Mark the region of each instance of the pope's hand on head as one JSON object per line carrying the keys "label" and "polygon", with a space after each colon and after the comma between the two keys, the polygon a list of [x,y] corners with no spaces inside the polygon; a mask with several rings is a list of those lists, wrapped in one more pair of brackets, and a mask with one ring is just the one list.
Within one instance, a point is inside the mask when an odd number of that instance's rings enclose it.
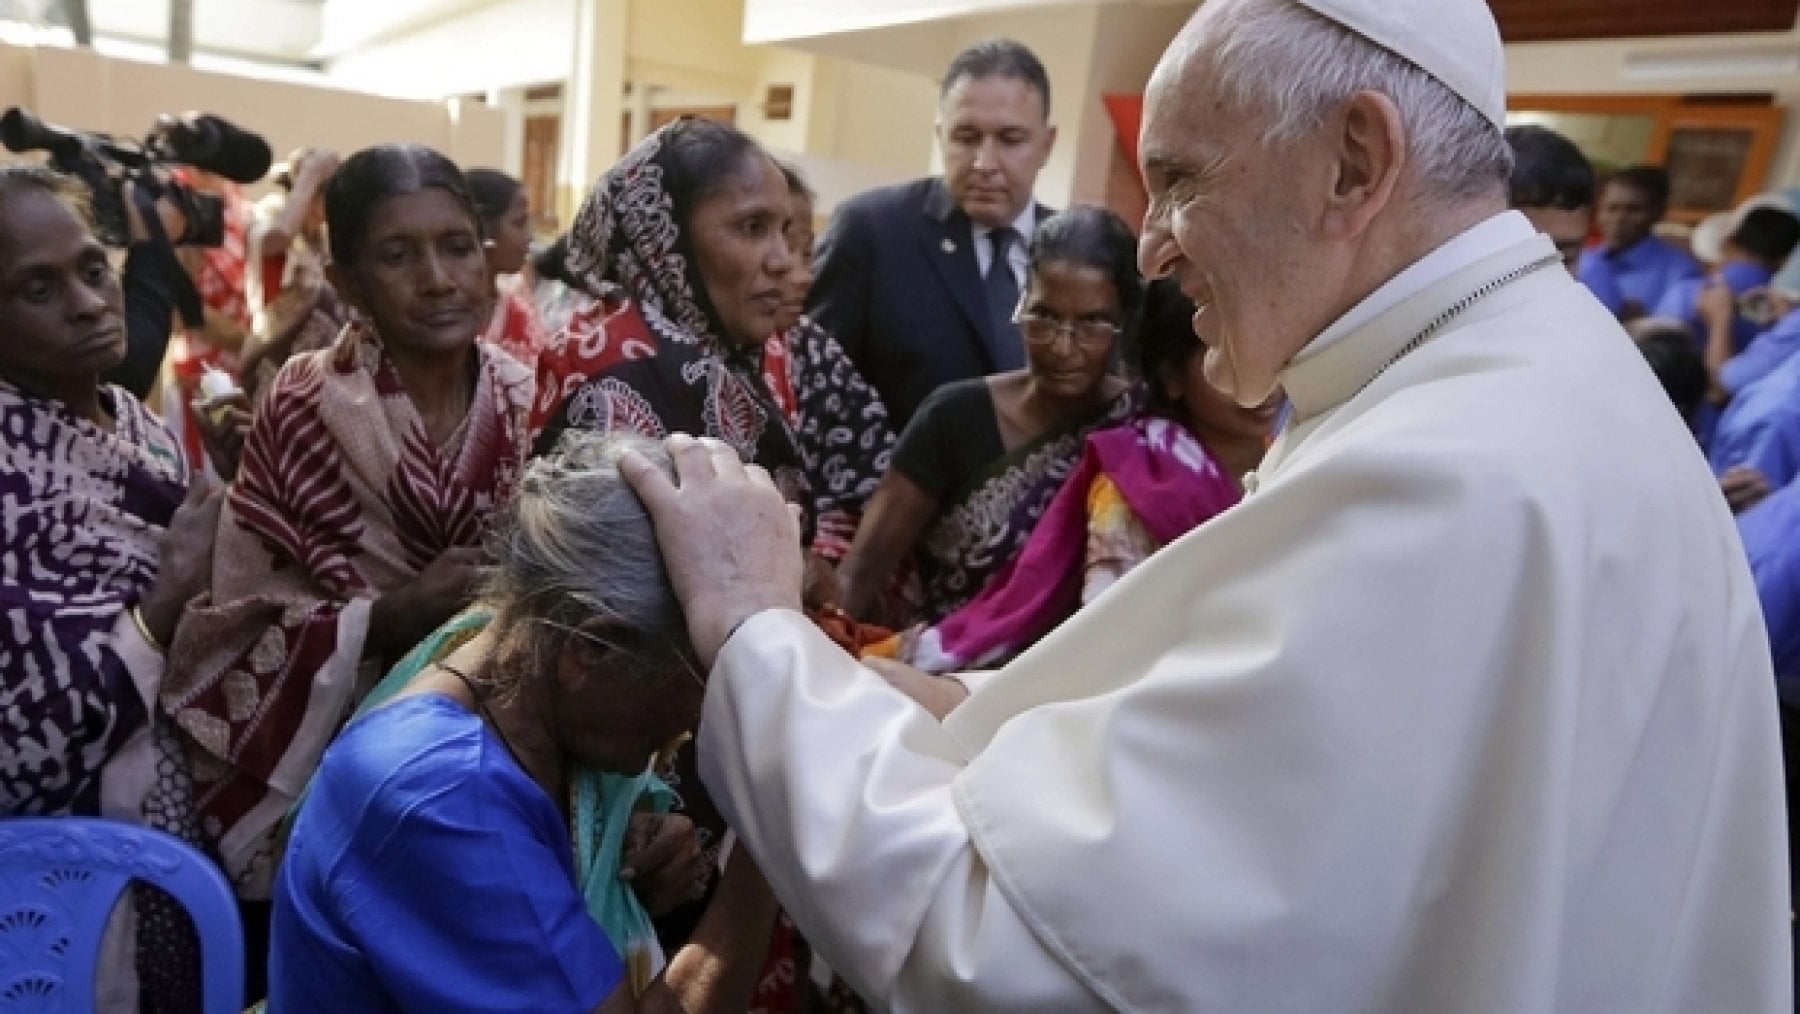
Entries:
{"label": "pope's hand on head", "polygon": [[628,452],[620,459],[620,470],[647,508],[654,524],[665,567],[686,614],[693,646],[708,669],[731,631],[744,619],[769,608],[800,609],[804,557],[796,551],[800,536],[799,525],[768,473],[759,466],[743,464],[734,450],[721,441],[675,434],[665,442],[678,479],[674,482],[643,456]]}

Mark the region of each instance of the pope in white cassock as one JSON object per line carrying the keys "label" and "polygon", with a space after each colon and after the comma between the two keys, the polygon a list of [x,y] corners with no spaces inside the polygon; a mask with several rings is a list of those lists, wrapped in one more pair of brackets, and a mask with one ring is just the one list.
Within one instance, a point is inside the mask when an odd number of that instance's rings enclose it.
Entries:
{"label": "pope in white cassock", "polygon": [[1004,670],[955,682],[889,673],[946,716],[942,721],[821,636],[800,614],[796,530],[767,477],[714,443],[671,437],[681,488],[631,462],[710,677],[699,744],[702,778],[806,935],[878,1007],[907,1011],[1773,1012],[1793,1010],[1783,807],[1771,666],[1754,590],[1727,509],[1691,438],[1619,325],[1560,265],[1554,245],[1506,207],[1502,42],[1482,0],[1208,0],[1163,57],[1148,89],[1141,149],[1151,200],[1140,257],[1147,275],[1174,275],[1197,302],[1208,377],[1248,406],[1282,385],[1294,411],[1243,504],[1169,547]]}

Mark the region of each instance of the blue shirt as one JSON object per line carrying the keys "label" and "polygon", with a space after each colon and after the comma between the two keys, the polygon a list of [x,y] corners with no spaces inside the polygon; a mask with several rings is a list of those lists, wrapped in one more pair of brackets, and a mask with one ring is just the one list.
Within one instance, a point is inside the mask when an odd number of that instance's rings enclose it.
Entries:
{"label": "blue shirt", "polygon": [[[1699,296],[1711,280],[1703,278],[1681,280],[1666,291],[1662,300],[1652,310],[1653,316],[1679,320],[1688,325],[1696,338],[1697,346],[1703,354],[1708,340],[1708,328],[1699,311]],[[1718,275],[1736,297],[1741,297],[1745,292],[1768,285],[1773,273],[1760,266],[1736,261],[1720,267]],[[1758,327],[1740,314],[1735,314],[1731,325],[1733,354],[1743,351],[1757,334]]]}
{"label": "blue shirt", "polygon": [[1704,277],[1700,264],[1691,255],[1652,236],[1623,251],[1609,253],[1604,246],[1584,250],[1578,265],[1578,276],[1604,303],[1613,298],[1619,299],[1621,304],[1607,306],[1616,316],[1621,312],[1623,300],[1635,300],[1647,313],[1658,307],[1667,291],[1683,280]]}
{"label": "blue shirt", "polygon": [[621,958],[587,910],[576,885],[570,837],[558,810],[479,718],[443,695],[421,694],[383,706],[354,721],[325,753],[277,874],[271,931],[270,1012],[511,1011],[588,1012],[613,992],[624,976]]}
{"label": "blue shirt", "polygon": [[1709,458],[1716,474],[1722,475],[1736,465],[1757,469],[1777,488],[1788,485],[1800,472],[1800,356],[1790,356],[1765,376],[1737,393],[1722,413],[1709,448]]}
{"label": "blue shirt", "polygon": [[1767,625],[1778,683],[1787,684],[1783,691],[1800,690],[1800,483],[1790,483],[1738,518],[1739,529],[1748,554]]}
{"label": "blue shirt", "polygon": [[1800,310],[1791,312],[1755,338],[1737,355],[1726,361],[1720,369],[1720,383],[1728,392],[1740,391],[1766,376],[1800,348]]}

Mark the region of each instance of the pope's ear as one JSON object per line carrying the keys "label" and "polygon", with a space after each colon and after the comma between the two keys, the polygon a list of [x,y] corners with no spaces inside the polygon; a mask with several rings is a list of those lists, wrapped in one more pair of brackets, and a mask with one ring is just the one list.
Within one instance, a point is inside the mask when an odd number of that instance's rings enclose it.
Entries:
{"label": "pope's ear", "polygon": [[1407,166],[1406,136],[1398,108],[1386,95],[1372,91],[1359,91],[1347,99],[1327,127],[1334,165],[1332,185],[1326,206],[1326,233],[1343,239],[1360,235],[1380,212],[1388,206]]}

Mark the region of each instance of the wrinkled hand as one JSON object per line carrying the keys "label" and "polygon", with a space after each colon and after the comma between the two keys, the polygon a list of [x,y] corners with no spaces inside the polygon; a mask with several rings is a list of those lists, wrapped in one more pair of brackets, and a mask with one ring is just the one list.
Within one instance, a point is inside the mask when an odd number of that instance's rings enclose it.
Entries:
{"label": "wrinkled hand", "polygon": [[487,559],[486,551],[476,547],[456,547],[444,551],[412,580],[389,591],[374,602],[369,619],[369,637],[364,649],[378,661],[377,669],[383,670],[445,621],[465,607],[472,599],[479,568]]}
{"label": "wrinkled hand", "polygon": [[703,896],[711,878],[712,871],[700,846],[700,838],[692,821],[684,815],[641,812],[631,815],[618,876],[631,884],[641,903],[652,917],[657,917]]}
{"label": "wrinkled hand", "polygon": [[296,180],[303,176],[315,178],[320,181],[328,180],[340,165],[340,159],[335,150],[320,148],[308,152],[298,167],[294,167],[292,171]]}
{"label": "wrinkled hand", "polygon": [[155,582],[139,603],[139,612],[151,633],[164,647],[171,643],[176,626],[187,603],[210,587],[212,554],[224,494],[218,489],[209,490],[197,481],[190,485],[188,495],[174,515],[159,541],[158,574]]}
{"label": "wrinkled hand", "polygon": [[940,721],[968,697],[968,692],[961,682],[951,677],[934,675],[891,659],[881,658],[867,658],[862,660],[863,664],[913,700]]}
{"label": "wrinkled hand", "polygon": [[1756,469],[1744,466],[1737,466],[1728,470],[1720,479],[1721,488],[1733,512],[1741,513],[1757,505],[1773,491],[1767,478]]}
{"label": "wrinkled hand", "polygon": [[407,586],[412,606],[422,618],[428,620],[428,628],[433,629],[466,606],[473,597],[479,567],[487,561],[486,551],[478,547],[456,547],[444,551]]}
{"label": "wrinkled hand", "polygon": [[1710,330],[1729,326],[1737,313],[1737,299],[1727,284],[1722,281],[1711,281],[1702,288],[1697,301],[1697,309],[1700,317]]}
{"label": "wrinkled hand", "polygon": [[252,413],[249,395],[241,391],[205,402],[195,401],[193,407],[207,456],[219,476],[228,481],[235,477],[241,458],[244,443],[252,424]]}
{"label": "wrinkled hand", "polygon": [[769,608],[800,609],[803,566],[799,525],[766,470],[741,463],[736,452],[722,441],[675,434],[665,444],[676,468],[677,484],[641,455],[628,452],[620,458],[619,469],[645,505],[653,521],[666,570],[687,617],[691,639],[704,668],[710,669],[722,644],[740,621]]}

